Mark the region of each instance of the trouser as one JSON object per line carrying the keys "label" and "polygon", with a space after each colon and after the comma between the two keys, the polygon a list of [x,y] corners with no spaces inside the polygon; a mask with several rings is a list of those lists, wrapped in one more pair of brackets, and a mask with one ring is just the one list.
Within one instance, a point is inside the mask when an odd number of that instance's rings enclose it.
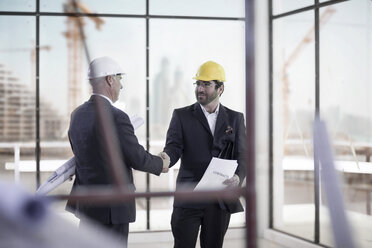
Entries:
{"label": "trouser", "polygon": [[[129,223],[114,224],[112,223],[107,224],[97,223],[102,226],[106,229],[113,233],[121,240],[122,240],[124,246],[123,247],[127,248],[128,244],[127,245],[128,239],[129,227]],[[87,222],[83,220],[80,220],[79,227],[80,228],[92,223],[92,221],[89,221]]]}
{"label": "trouser", "polygon": [[182,208],[174,207],[171,222],[172,231],[174,238],[174,248],[194,248],[196,244],[198,233],[200,227],[200,244],[202,248],[222,248],[224,237],[228,227],[230,219],[230,213],[220,208],[218,204],[212,204],[207,207],[208,208],[200,209]]}

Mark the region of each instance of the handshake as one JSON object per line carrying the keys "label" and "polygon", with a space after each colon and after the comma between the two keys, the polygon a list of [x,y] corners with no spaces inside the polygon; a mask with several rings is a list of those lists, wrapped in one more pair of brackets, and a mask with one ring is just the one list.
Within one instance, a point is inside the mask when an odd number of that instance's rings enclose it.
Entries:
{"label": "handshake", "polygon": [[161,158],[163,162],[163,166],[162,173],[167,173],[169,170],[170,161],[170,157],[164,152],[161,152],[157,155]]}

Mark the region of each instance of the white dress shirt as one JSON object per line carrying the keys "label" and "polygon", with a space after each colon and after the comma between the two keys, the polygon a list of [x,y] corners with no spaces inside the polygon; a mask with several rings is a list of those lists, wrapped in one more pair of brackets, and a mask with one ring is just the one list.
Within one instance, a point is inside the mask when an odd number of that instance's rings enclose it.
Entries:
{"label": "white dress shirt", "polygon": [[208,122],[212,135],[214,136],[215,129],[217,118],[219,112],[219,108],[220,104],[219,103],[217,107],[215,111],[216,112],[210,113],[201,105],[200,105],[203,112]]}

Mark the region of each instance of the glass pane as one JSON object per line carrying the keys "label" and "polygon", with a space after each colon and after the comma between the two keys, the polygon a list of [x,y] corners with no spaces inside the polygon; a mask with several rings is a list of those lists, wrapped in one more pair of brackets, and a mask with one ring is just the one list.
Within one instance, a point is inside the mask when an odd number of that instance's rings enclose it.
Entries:
{"label": "glass pane", "polygon": [[[87,78],[88,65],[78,30],[76,18],[70,17],[41,17],[40,37],[41,49],[49,46],[50,50],[40,50],[40,92],[41,110],[49,114],[41,116],[40,121],[45,133],[41,137],[42,143],[45,147],[54,146],[53,148],[42,150],[42,160],[48,160],[50,164],[54,163],[60,164],[72,155],[67,136],[71,111],[81,104],[89,99],[91,90]],[[109,56],[116,60],[126,72],[123,85],[119,100],[115,105],[126,112],[129,116],[136,115],[141,116],[146,121],[146,78],[145,72],[146,66],[145,57],[145,19],[99,18],[103,23],[101,29],[97,29],[94,21],[84,17],[80,19],[85,23],[84,27],[86,40],[91,58],[103,56]],[[68,195],[73,182],[61,186],[53,194],[63,193]],[[138,139],[144,144],[146,127],[142,126],[136,132]],[[141,185],[145,173],[141,172],[139,178],[135,178],[136,184]],[[43,179],[50,175],[52,171],[48,171]],[[65,204],[61,202],[61,210]],[[54,148],[58,144],[58,151]],[[137,211],[141,211],[140,206]]]}
{"label": "glass pane", "polygon": [[[84,13],[95,13],[118,14],[146,14],[146,0],[135,0],[137,1],[129,0],[108,0],[104,1],[100,0],[79,0],[78,3],[79,12]],[[71,0],[55,0],[51,1],[49,0],[40,0],[40,7],[41,11],[46,12],[64,12],[71,13],[75,12],[75,10]]]}
{"label": "glass pane", "polygon": [[4,0],[0,1],[0,11],[35,11],[36,9],[35,2],[37,1],[33,0]]}
{"label": "glass pane", "polygon": [[311,143],[312,137],[312,124],[315,113],[315,95],[314,26],[313,11],[302,13],[274,20],[274,33],[273,37],[274,53],[273,67],[274,71],[273,92],[273,106],[274,168],[274,227],[289,233],[311,240],[314,236],[314,178],[313,147]]}
{"label": "glass pane", "polygon": [[[372,60],[372,2],[364,0],[350,1],[320,9],[320,13],[327,21],[322,24],[320,31],[320,99],[321,117],[326,121],[331,139],[333,144],[334,158],[340,172],[340,177],[343,181],[342,190],[348,217],[351,224],[354,236],[358,247],[370,247],[370,233],[372,229],[370,203],[371,205],[370,194],[372,190],[371,160],[372,146],[372,102],[371,98],[372,88],[372,74],[371,70]],[[328,245],[333,245],[329,219],[326,202],[323,202],[324,210],[320,220],[321,225],[321,243]]]}
{"label": "glass pane", "polygon": [[[41,67],[40,71],[41,75],[41,96],[46,99],[64,116],[68,118],[73,109],[88,99],[90,94],[90,86],[87,80],[87,71],[88,67],[86,55],[84,51],[77,25],[76,18],[70,17],[42,17],[41,22],[41,47],[50,47],[49,51],[41,52]],[[87,44],[91,58],[103,56],[109,56],[115,59],[127,72],[124,79],[124,87],[120,95],[119,101],[115,105],[124,110],[131,116],[136,114],[144,118],[146,117],[145,106],[145,75],[145,20],[133,19],[107,18],[99,18],[103,23],[101,29],[97,29],[95,23],[86,18],[82,18],[84,25]],[[145,128],[141,128],[137,131],[140,133],[140,139],[145,139],[144,133]],[[74,97],[69,96],[68,89],[71,92]],[[59,83],[49,83],[57,80]],[[72,81],[76,85],[70,85]]]}
{"label": "glass pane", "polygon": [[[219,63],[225,68],[226,76],[225,91],[221,98],[221,103],[237,111],[244,112],[245,98],[244,35],[244,21],[232,21],[160,20],[151,20],[150,27],[150,52],[151,110],[151,138],[152,142],[156,140],[164,140],[173,110],[175,108],[193,104],[195,101],[193,79],[199,66],[208,60],[213,60]],[[222,31],[225,35],[216,39],[211,42],[211,37],[218,37]]]}
{"label": "glass pane", "polygon": [[245,17],[245,5],[243,0],[205,0],[201,1],[195,0],[180,0],[176,1],[168,0],[150,0],[150,15],[160,15],[195,16],[204,16],[227,17]]}
{"label": "glass pane", "polygon": [[273,8],[273,14],[275,15],[291,11],[309,6],[314,5],[315,0],[272,0]]}
{"label": "glass pane", "polygon": [[[35,104],[35,49],[35,18],[31,17],[0,16],[0,147],[0,181],[18,182],[31,192],[36,189],[35,176],[35,148],[34,144],[36,135]],[[14,165],[17,149],[20,149],[19,174],[15,172]],[[11,27],[8,23],[12,23]]]}
{"label": "glass pane", "polygon": [[[171,117],[174,109],[190,105],[196,102],[192,77],[196,74],[198,67],[203,63],[209,60],[213,60],[219,63],[224,67],[226,74],[225,90],[220,100],[222,104],[236,111],[245,112],[245,30],[244,21],[179,20],[158,19],[150,21],[150,136],[151,152],[156,154],[162,150],[165,144],[165,140]],[[168,174],[164,174],[160,177],[151,176],[151,191],[175,189],[175,181],[178,174],[179,165],[175,165]],[[165,213],[164,218],[170,218],[172,209],[168,198],[162,198],[153,202],[163,202],[159,207],[159,211]],[[170,228],[169,222],[159,222],[159,218],[155,220],[156,216],[155,212],[152,216],[152,227],[161,229]],[[231,220],[231,226],[244,224],[244,217]]]}

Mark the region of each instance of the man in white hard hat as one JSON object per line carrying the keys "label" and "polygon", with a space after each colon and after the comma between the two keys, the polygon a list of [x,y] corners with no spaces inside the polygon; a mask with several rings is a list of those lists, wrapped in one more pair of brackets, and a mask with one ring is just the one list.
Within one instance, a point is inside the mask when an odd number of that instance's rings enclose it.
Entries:
{"label": "man in white hard hat", "polygon": [[[181,157],[181,162],[176,185],[176,190],[187,188],[193,190],[202,177],[213,157],[236,160],[238,165],[234,176],[224,181],[226,187],[239,187],[245,177],[245,141],[246,137],[243,114],[232,110],[220,104],[219,99],[224,91],[225,73],[223,67],[215,62],[209,61],[201,65],[195,77],[195,94],[197,102],[189,106],[174,110],[167,134],[166,145],[163,152],[169,155],[172,167]],[[189,202],[175,197],[171,222],[175,248],[194,248],[200,231],[200,243],[202,248],[222,248],[224,237],[230,221],[230,214],[243,211],[242,206],[238,199],[229,202],[218,200],[213,201]]]}
{"label": "man in white hard hat", "polygon": [[[111,105],[118,100],[120,91],[123,87],[121,83],[124,72],[117,62],[108,57],[101,57],[93,60],[89,65],[88,76],[93,92],[89,100],[73,111],[68,133],[70,142],[76,161],[75,179],[72,191],[76,190],[81,186],[105,186],[113,184],[110,172],[109,164],[112,159],[107,152],[108,147],[105,142],[107,135],[107,129],[114,132],[118,147],[112,147],[118,150],[125,165],[123,169],[126,174],[127,186],[129,192],[134,192],[132,169],[134,169],[158,175],[162,172],[167,172],[170,161],[164,154],[162,157],[152,155],[146,151],[139,143],[134,133],[133,127],[127,114]],[[86,204],[80,202],[74,203],[70,200],[67,204],[67,210],[72,212],[80,219],[80,225],[84,225],[85,221],[83,217],[87,217],[94,221],[119,234],[124,240],[126,248],[129,224],[135,221],[136,212],[135,209],[135,200],[133,199],[123,203],[112,203],[104,205]],[[108,120],[101,120],[102,116],[98,114],[97,106],[107,117],[111,119],[113,125],[104,130],[101,123]]]}

